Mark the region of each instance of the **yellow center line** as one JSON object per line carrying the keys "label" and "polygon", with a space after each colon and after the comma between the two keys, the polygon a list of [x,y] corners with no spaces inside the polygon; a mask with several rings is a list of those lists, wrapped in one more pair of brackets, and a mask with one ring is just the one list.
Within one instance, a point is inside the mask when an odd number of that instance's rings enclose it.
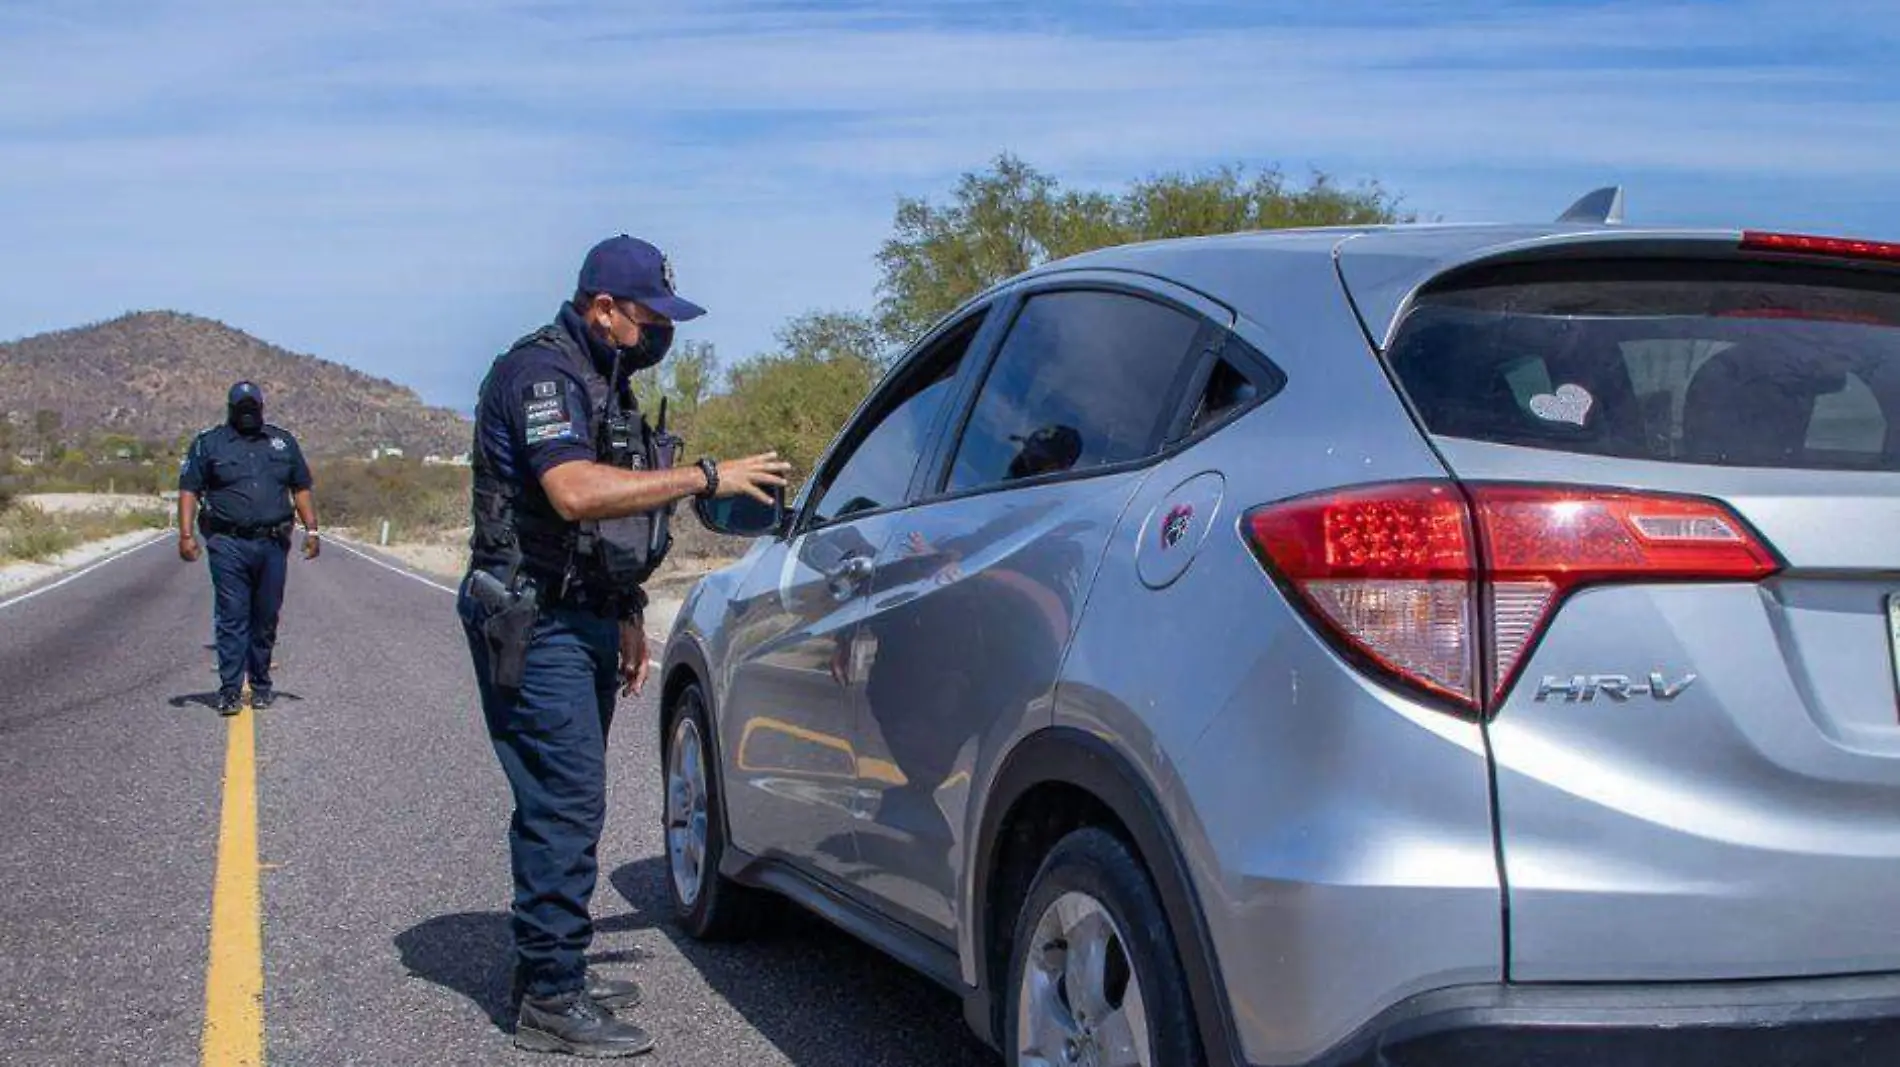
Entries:
{"label": "yellow center line", "polygon": [[206,1011],[202,1042],[202,1063],[207,1067],[262,1067],[264,1060],[262,1016],[262,939],[257,838],[254,718],[247,692],[243,710],[227,720],[227,745],[206,986]]}

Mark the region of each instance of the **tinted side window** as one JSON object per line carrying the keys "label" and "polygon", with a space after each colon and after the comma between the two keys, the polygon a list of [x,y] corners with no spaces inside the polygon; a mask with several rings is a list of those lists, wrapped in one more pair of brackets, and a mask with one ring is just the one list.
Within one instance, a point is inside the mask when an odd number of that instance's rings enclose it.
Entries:
{"label": "tinted side window", "polygon": [[1212,368],[1186,432],[1190,436],[1219,425],[1243,409],[1272,398],[1286,385],[1285,375],[1239,338],[1229,335],[1221,354]]}
{"label": "tinted side window", "polygon": [[948,490],[955,492],[1034,476],[1125,462],[1158,451],[1177,406],[1178,388],[1189,368],[1186,356],[1201,325],[1195,318],[1155,302],[1117,293],[1077,291],[1041,294],[1028,300],[1003,345],[979,395],[953,465]]}
{"label": "tinted side window", "polygon": [[965,325],[928,356],[908,381],[899,382],[889,404],[866,415],[875,423],[832,474],[812,513],[814,524],[823,525],[860,513],[901,505],[925,445],[951,389],[966,350],[981,322],[980,318]]}

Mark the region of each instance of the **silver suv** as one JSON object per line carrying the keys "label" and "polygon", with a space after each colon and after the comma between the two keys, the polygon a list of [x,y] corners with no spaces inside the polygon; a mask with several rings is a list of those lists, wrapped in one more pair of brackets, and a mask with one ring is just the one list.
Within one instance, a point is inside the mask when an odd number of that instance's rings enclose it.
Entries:
{"label": "silver suv", "polygon": [[759,538],[743,561],[703,581],[682,613],[663,666],[666,831],[678,919],[698,937],[743,932],[768,892],[800,903],[962,995],[971,1025],[1013,1065],[1897,1064],[1900,1049],[1900,247],[1789,235],[1647,229],[1570,217],[1556,225],[1274,232],[1114,248],[1030,271],[971,301],[904,357],[857,414],[794,504],[702,506],[711,526]]}

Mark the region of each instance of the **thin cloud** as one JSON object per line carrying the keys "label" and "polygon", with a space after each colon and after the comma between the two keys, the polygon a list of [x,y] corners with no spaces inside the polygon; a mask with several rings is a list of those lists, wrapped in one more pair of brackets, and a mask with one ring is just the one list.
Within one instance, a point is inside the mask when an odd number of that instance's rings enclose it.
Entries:
{"label": "thin cloud", "polygon": [[[661,239],[716,313],[694,327],[735,357],[764,347],[780,320],[808,306],[866,306],[875,280],[871,259],[897,196],[930,193],[1008,149],[1070,180],[1112,182],[1143,173],[1241,161],[1380,178],[1419,211],[1456,218],[1554,211],[1588,183],[1624,177],[1641,218],[1699,221],[1754,212],[1765,190],[1794,215],[1786,190],[1854,228],[1895,231],[1885,189],[1900,172],[1900,84],[1886,59],[1900,42],[1900,8],[1865,0],[1830,3],[1827,19],[1790,0],[1648,3],[1239,3],[798,3],[727,0],[578,7],[499,0],[322,0],[293,7],[87,0],[0,7],[0,224],[7,226],[0,335],[164,303],[220,314],[297,347],[388,368],[459,404],[479,374],[469,361],[547,312],[591,238],[628,227]],[[444,285],[480,303],[450,320],[403,318],[404,292]]]}

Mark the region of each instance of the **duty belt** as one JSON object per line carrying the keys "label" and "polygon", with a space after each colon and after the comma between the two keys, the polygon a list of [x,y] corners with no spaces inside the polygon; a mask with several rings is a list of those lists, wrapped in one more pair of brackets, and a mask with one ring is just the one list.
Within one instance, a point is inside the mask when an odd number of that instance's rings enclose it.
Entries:
{"label": "duty belt", "polygon": [[544,588],[542,594],[544,605],[575,610],[608,617],[616,615],[620,607],[620,598],[612,594],[603,593],[580,582],[573,582],[564,592],[557,584],[550,588]]}
{"label": "duty belt", "polygon": [[281,539],[290,533],[293,523],[289,518],[277,523],[261,525],[243,525],[229,522],[207,512],[199,517],[204,533],[229,536],[245,540],[264,540]]}

